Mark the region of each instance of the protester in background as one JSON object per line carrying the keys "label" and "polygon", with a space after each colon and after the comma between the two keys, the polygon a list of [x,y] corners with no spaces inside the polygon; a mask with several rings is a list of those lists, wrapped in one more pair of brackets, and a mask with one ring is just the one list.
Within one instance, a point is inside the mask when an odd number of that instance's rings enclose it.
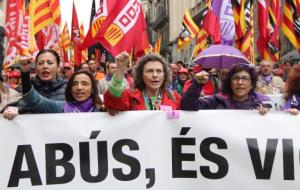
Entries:
{"label": "protester in background", "polygon": [[293,66],[292,62],[290,60],[286,60],[286,62],[285,60],[282,67],[283,71],[283,81],[286,82],[288,78],[289,72],[292,70]]}
{"label": "protester in background", "polygon": [[166,62],[160,55],[156,54],[149,54],[144,56],[140,58],[135,66],[134,65],[133,75],[135,87],[135,90],[130,90],[125,88],[124,72],[126,72],[127,65],[129,61],[129,53],[124,52],[116,56],[115,60],[118,66],[115,74],[113,76],[109,88],[104,95],[104,102],[107,109],[109,110],[110,114],[114,115],[116,111],[137,110],[159,110],[161,105],[171,106],[173,110],[174,109],[178,109],[180,101],[180,95],[176,92],[172,92],[166,89],[166,84],[169,78],[169,68]]}
{"label": "protester in background", "polygon": [[7,73],[6,79],[6,83],[8,86],[9,87],[13,89],[16,89],[20,84],[20,80],[21,74],[19,70],[14,68],[14,69],[8,72]]}
{"label": "protester in background", "polygon": [[178,81],[180,86],[183,87],[184,87],[186,81],[187,82],[189,80],[188,75],[188,70],[184,68],[181,68],[179,71],[179,76]]}
{"label": "protester in background", "polygon": [[74,72],[74,68],[71,63],[66,62],[66,63],[63,64],[62,71],[62,75],[64,79],[64,80],[68,81]]}
{"label": "protester in background", "polygon": [[202,89],[204,84],[208,81],[209,77],[208,73],[204,71],[197,73],[195,78],[193,81],[191,86],[188,90],[183,96],[181,102],[181,110],[190,110],[215,109],[258,109],[260,114],[265,114],[269,109],[265,108],[263,102],[271,100],[268,97],[255,93],[254,90],[256,86],[257,78],[257,74],[254,68],[246,64],[239,64],[231,67],[224,79],[222,87],[222,92],[211,96],[199,97],[199,93]]}
{"label": "protester in background", "polygon": [[90,69],[88,63],[83,63],[78,67],[78,71],[89,71],[90,73]]}
{"label": "protester in background", "polygon": [[283,80],[279,77],[273,75],[272,70],[273,72],[272,64],[271,62],[262,60],[260,67],[260,73],[257,84],[256,91],[262,94],[280,94],[284,92],[284,84]]}
{"label": "protester in background", "polygon": [[179,69],[177,65],[178,64],[172,63],[168,65],[170,66],[169,67],[171,71],[171,75],[170,79],[171,79],[169,84],[168,87],[169,90],[179,92],[177,93],[182,94],[182,88],[183,88],[179,83]]}
{"label": "protester in background", "polygon": [[179,71],[184,68],[185,68],[184,62],[179,60],[179,61],[176,62],[176,64],[178,68]]}
{"label": "protester in background", "polygon": [[18,102],[21,98],[22,97],[21,94],[14,90],[10,88],[3,82],[3,79],[0,75],[0,113],[2,113],[8,105],[9,106],[17,106],[18,104]]}
{"label": "protester in background", "polygon": [[[57,52],[51,49],[43,49],[45,50],[40,50],[36,57],[35,61],[36,67],[36,76],[31,79],[31,84],[34,89],[42,96],[53,100],[57,100],[61,101],[65,100],[64,92],[65,94],[66,81],[58,74],[59,70],[60,58]],[[34,110],[24,102],[21,99],[19,110],[20,113],[34,113]],[[30,71],[32,59],[26,59],[20,60],[20,65],[28,65]],[[17,90],[22,93],[23,84],[22,83],[22,87]]]}
{"label": "protester in background", "polygon": [[300,65],[297,65],[289,74],[286,84],[286,92],[284,97],[286,102],[285,102],[283,106],[282,106],[284,110],[289,112],[292,114],[296,115],[299,113],[300,107]]}
{"label": "protester in background", "polygon": [[32,86],[30,82],[29,66],[25,64],[21,65],[22,73],[22,80],[23,86],[22,91],[23,97],[23,101],[27,103],[35,112],[42,113],[65,113],[74,112],[78,113],[83,112],[93,112],[103,110],[103,104],[101,100],[98,95],[97,85],[95,80],[92,74],[88,71],[79,71],[73,74],[68,82],[65,92],[65,97],[66,101],[57,101],[46,98],[40,95]]}
{"label": "protester in background", "polygon": [[90,59],[87,61],[89,68],[90,72],[92,73],[96,80],[100,80],[104,78],[105,76],[105,74],[101,72],[98,72],[97,70],[97,66],[98,66],[95,60],[94,59]]}
{"label": "protester in background", "polygon": [[[103,95],[106,91],[108,88],[109,82],[110,82],[113,75],[116,72],[117,68],[117,64],[113,62],[107,62],[106,67],[106,74],[105,78],[102,79],[98,81],[98,86],[97,84],[98,88],[99,94]],[[129,89],[129,87],[127,79],[123,81],[126,83],[125,86],[126,89]]]}

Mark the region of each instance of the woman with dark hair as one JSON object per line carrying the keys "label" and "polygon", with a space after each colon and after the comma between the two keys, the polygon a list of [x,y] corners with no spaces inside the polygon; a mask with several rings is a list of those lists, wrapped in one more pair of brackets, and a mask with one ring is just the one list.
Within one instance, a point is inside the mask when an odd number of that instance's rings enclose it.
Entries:
{"label": "woman with dark hair", "polygon": [[[108,110],[122,111],[131,110],[159,110],[161,105],[171,106],[173,110],[174,109],[178,109],[180,101],[180,96],[177,92],[172,92],[166,89],[166,84],[170,78],[170,74],[168,66],[166,62],[163,57],[157,54],[149,54],[144,56],[140,58],[136,64],[133,69],[133,75],[135,87],[135,90],[125,89],[124,74],[126,72],[127,66],[129,62],[129,53],[124,52],[116,56],[115,61],[117,64],[117,70],[113,76],[108,89],[104,95],[104,101],[105,105]],[[113,115],[115,112],[109,112]]]}
{"label": "woman with dark hair", "polygon": [[22,91],[23,97],[23,101],[27,103],[34,110],[39,113],[64,113],[77,112],[75,113],[84,112],[95,112],[99,111],[103,109],[103,105],[101,100],[98,95],[97,85],[95,80],[93,76],[90,72],[86,71],[80,71],[73,74],[68,82],[65,92],[65,97],[66,101],[57,101],[46,98],[42,96],[33,88],[30,82],[29,72],[29,68],[28,64],[26,64],[21,66],[22,74],[22,80],[23,86]]}
{"label": "woman with dark hair", "polygon": [[300,107],[300,65],[296,65],[289,74],[286,83],[286,91],[284,99],[286,101],[282,107],[284,110],[294,115],[296,115],[299,113]]}
{"label": "woman with dark hair", "polygon": [[183,96],[181,102],[181,110],[190,110],[213,109],[242,109],[246,110],[253,109],[258,109],[261,114],[265,114],[269,109],[265,108],[263,102],[271,100],[267,97],[259,94],[257,94],[254,90],[256,86],[257,78],[257,74],[254,68],[247,64],[238,64],[231,67],[229,71],[226,75],[223,81],[222,88],[222,92],[211,96],[199,97],[199,92],[202,88],[204,84],[208,81],[208,74],[204,71],[197,73],[195,78],[193,81],[191,86],[188,90]]}
{"label": "woman with dark hair", "polygon": [[[64,93],[65,93],[66,82],[59,74],[59,70],[60,58],[57,52],[51,49],[44,49],[40,50],[35,59],[36,69],[36,76],[31,79],[31,84],[34,89],[41,95],[46,98],[53,100],[64,101],[65,99]],[[27,105],[21,99],[19,111],[22,113],[36,113],[31,107]],[[20,66],[24,65],[31,65],[33,60],[27,57],[20,60],[19,62]],[[23,84],[17,91],[22,92]]]}
{"label": "woman with dark hair", "polygon": [[79,71],[83,70],[86,71],[90,71],[88,63],[85,62],[81,64],[80,65],[78,68]]}

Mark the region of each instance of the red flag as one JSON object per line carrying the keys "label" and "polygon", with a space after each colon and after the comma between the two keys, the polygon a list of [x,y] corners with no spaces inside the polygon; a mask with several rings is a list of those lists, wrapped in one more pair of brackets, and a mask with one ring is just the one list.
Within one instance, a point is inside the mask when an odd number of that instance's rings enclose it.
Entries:
{"label": "red flag", "polygon": [[77,14],[74,2],[73,0],[72,22],[71,39],[71,43],[73,43],[74,49],[74,65],[75,65],[79,66],[81,62],[81,52],[80,45],[81,47],[80,36],[80,30],[78,20]]}
{"label": "red flag", "polygon": [[93,18],[93,20],[90,26],[86,36],[82,44],[82,49],[85,49],[99,42],[95,38],[101,27],[103,23],[108,15],[109,13],[111,16],[111,13],[116,5],[116,3],[119,1],[115,0],[102,0],[104,1],[100,1],[99,9],[98,10]]}
{"label": "red flag", "polygon": [[[81,53],[81,62],[86,62],[88,59],[88,54],[87,50],[82,50]],[[80,42],[83,42],[85,33],[84,31],[84,27],[83,23],[81,23],[80,28]]]}
{"label": "red flag", "polygon": [[142,36],[139,41],[140,41],[140,42],[136,44],[134,51],[134,60],[136,60],[140,57],[141,57],[146,54],[146,51],[150,46],[148,38],[147,31],[145,30],[142,35]]}
{"label": "red flag", "polygon": [[[123,51],[129,52],[139,41],[139,37],[143,32],[146,28],[146,25],[142,8],[140,0],[124,0],[122,1],[118,1],[113,8],[114,12],[113,10],[107,18],[106,18],[96,36],[96,40],[102,45],[114,56]],[[108,1],[109,3],[115,1]]]}
{"label": "red flag", "polygon": [[220,21],[218,17],[216,15],[212,10],[209,10],[204,19],[202,26],[205,31],[211,36],[215,44],[217,44],[221,42],[221,32]]}
{"label": "red flag", "polygon": [[8,39],[8,41],[5,55],[4,68],[7,68],[15,62],[18,52],[19,51],[21,51],[21,47],[20,47],[19,43],[21,40],[21,30],[20,32],[21,27],[19,27],[22,21],[21,19],[22,19],[23,14],[21,1],[15,0],[7,0],[6,12],[5,29],[6,35]]}

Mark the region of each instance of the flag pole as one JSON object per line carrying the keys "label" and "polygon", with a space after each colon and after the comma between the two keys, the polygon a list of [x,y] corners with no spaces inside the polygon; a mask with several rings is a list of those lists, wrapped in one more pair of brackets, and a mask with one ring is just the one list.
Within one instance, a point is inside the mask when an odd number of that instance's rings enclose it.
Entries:
{"label": "flag pole", "polygon": [[190,57],[189,63],[187,68],[189,69],[191,64],[194,53],[196,48],[196,43],[193,49],[192,53]]}

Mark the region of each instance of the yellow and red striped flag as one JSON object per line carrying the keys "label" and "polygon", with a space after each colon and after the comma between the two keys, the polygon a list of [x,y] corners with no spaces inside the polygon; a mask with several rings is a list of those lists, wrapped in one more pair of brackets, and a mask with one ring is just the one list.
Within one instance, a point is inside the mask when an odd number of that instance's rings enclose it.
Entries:
{"label": "yellow and red striped flag", "polygon": [[56,25],[60,27],[61,23],[61,17],[59,0],[31,0],[29,6],[32,11],[30,16],[33,22],[31,27],[33,28],[33,34],[35,34],[40,31],[44,28],[51,25],[55,23]]}
{"label": "yellow and red striped flag", "polygon": [[177,49],[181,50],[183,48],[188,44],[189,44],[192,39],[195,38],[199,30],[198,26],[196,25],[191,16],[188,10],[186,10],[184,14],[183,20],[182,23],[180,30],[180,34],[178,38],[177,47]]}
{"label": "yellow and red striped flag", "polygon": [[300,51],[300,26],[299,22],[300,12],[300,0],[286,0],[284,7],[284,11],[282,27],[282,31],[289,40],[298,51],[299,53]]}
{"label": "yellow and red striped flag", "polygon": [[200,11],[200,25],[196,40],[195,45],[193,52],[193,57],[196,58],[199,54],[202,51],[207,48],[208,45],[212,43],[211,37],[210,36],[202,27],[203,21],[205,17],[208,12],[210,5],[211,7],[211,3],[210,1],[206,1],[204,8]]}
{"label": "yellow and red striped flag", "polygon": [[253,16],[252,18],[253,10],[253,0],[240,0],[242,1],[236,0],[231,0],[234,20],[236,33],[235,40],[235,44],[237,48],[241,50],[241,51],[249,60],[253,60],[253,37],[252,30],[253,26],[252,22]]}
{"label": "yellow and red striped flag", "polygon": [[[81,63],[86,62],[88,59],[88,53],[87,49],[85,49],[81,51]],[[80,28],[80,39],[81,43],[83,43],[85,36],[84,27],[83,23],[81,23]]]}
{"label": "yellow and red striped flag", "polygon": [[155,53],[159,54],[161,49],[161,46],[162,36],[161,34],[155,43],[154,46],[152,50],[153,53]]}
{"label": "yellow and red striped flag", "polygon": [[63,30],[61,34],[62,40],[62,46],[65,50],[69,50],[71,47],[71,39],[67,24],[67,21],[64,26]]}

